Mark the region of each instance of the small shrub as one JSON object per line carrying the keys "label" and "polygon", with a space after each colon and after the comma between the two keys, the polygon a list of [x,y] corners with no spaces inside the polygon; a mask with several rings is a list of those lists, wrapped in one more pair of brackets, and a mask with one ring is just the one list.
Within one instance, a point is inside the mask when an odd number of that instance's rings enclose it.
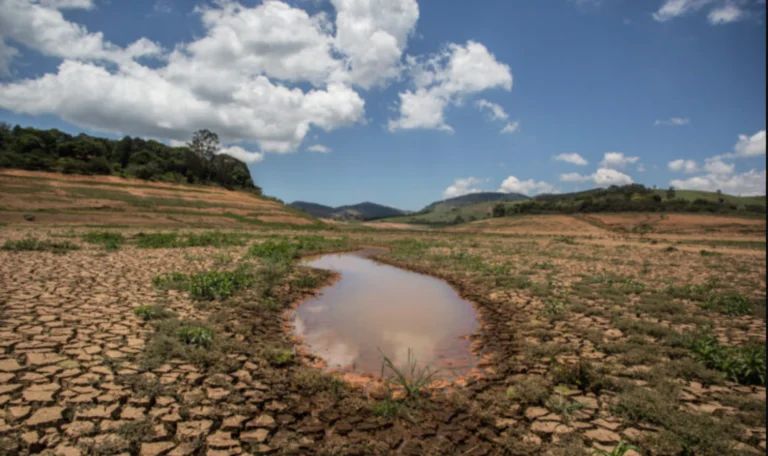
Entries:
{"label": "small shrub", "polygon": [[708,334],[704,334],[693,340],[689,347],[697,359],[707,367],[725,373],[728,378],[735,382],[747,385],[765,385],[766,377],[766,346],[751,346],[733,347],[721,345],[716,338]]}
{"label": "small shrub", "polygon": [[199,326],[193,326],[187,325],[178,329],[177,336],[181,342],[189,345],[193,345],[206,348],[210,346],[213,341],[215,336],[213,331],[211,329]]}
{"label": "small shrub", "polygon": [[234,292],[247,286],[253,281],[253,277],[241,270],[232,272],[221,272],[213,270],[198,274],[190,275],[188,285],[188,292],[193,299],[204,300],[222,300],[231,296]]}
{"label": "small shrub", "polygon": [[568,425],[570,424],[573,413],[584,408],[584,405],[569,398],[563,396],[562,392],[558,391],[548,399],[545,404],[548,409],[562,416],[564,422]]}
{"label": "small shrub", "polygon": [[552,299],[545,302],[544,308],[541,312],[541,315],[547,318],[551,321],[558,319],[562,319],[566,311],[566,306],[564,302],[560,300]]}
{"label": "small shrub", "polygon": [[175,316],[174,312],[167,311],[164,306],[157,306],[145,305],[134,308],[134,314],[139,317],[146,321],[159,319],[168,318]]}
{"label": "small shrub", "polygon": [[585,360],[580,360],[577,364],[571,365],[565,365],[558,363],[553,363],[549,369],[553,379],[553,383],[557,385],[565,385],[574,386],[584,392],[600,393],[606,385],[606,376],[589,362]]}

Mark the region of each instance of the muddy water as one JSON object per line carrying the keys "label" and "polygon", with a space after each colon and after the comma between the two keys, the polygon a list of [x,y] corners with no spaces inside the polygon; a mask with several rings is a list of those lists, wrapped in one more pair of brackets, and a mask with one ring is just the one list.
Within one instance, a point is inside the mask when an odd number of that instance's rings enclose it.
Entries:
{"label": "muddy water", "polygon": [[348,372],[381,374],[382,351],[398,365],[406,365],[409,348],[421,366],[427,364],[439,369],[443,377],[464,376],[477,362],[470,350],[467,338],[477,327],[477,313],[470,303],[461,299],[451,287],[443,281],[375,262],[367,257],[383,251],[370,249],[354,253],[332,254],[306,260],[302,264],[317,268],[335,270],[341,274],[341,279],[298,307],[295,313],[295,332],[314,353],[326,361],[328,368]]}

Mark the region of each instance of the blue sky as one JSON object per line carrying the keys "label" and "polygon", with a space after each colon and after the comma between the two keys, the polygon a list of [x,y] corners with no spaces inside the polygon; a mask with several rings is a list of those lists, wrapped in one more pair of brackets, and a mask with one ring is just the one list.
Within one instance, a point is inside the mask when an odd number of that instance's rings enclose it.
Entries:
{"label": "blue sky", "polygon": [[48,0],[0,0],[0,121],[115,137],[126,134],[180,143],[198,128],[211,128],[223,137],[226,153],[247,160],[255,181],[268,193],[287,201],[302,200],[338,206],[367,200],[414,211],[440,198],[479,191],[562,192],[628,182],[749,194],[765,194],[766,57],[765,4],[758,0],[505,0],[470,2],[455,0],[307,0],[255,2]]}

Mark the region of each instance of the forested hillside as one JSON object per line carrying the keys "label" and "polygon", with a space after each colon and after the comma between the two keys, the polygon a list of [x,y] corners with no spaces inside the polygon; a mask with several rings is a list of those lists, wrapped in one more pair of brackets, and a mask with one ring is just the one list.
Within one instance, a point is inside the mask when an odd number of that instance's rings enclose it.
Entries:
{"label": "forested hillside", "polygon": [[228,155],[219,154],[219,141],[216,134],[206,130],[196,131],[188,147],[171,147],[157,141],[126,136],[121,141],[81,134],[73,136],[56,129],[44,130],[29,127],[13,126],[0,123],[0,168],[13,168],[34,171],[50,171],[68,174],[103,175],[116,175],[129,178],[176,183],[213,184],[230,189],[245,189],[260,193],[260,189],[255,186],[245,163]]}

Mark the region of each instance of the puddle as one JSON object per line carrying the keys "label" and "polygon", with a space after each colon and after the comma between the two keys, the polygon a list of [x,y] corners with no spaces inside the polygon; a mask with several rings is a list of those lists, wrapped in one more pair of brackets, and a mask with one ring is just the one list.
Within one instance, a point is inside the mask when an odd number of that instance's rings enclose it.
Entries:
{"label": "puddle", "polygon": [[322,290],[320,294],[300,304],[294,315],[294,332],[314,354],[322,358],[330,370],[381,375],[381,349],[396,365],[406,366],[409,348],[421,366],[427,364],[440,370],[440,377],[465,376],[478,360],[470,350],[470,342],[467,337],[477,328],[477,314],[471,303],[464,300],[446,283],[437,279],[375,262],[367,257],[384,251],[377,249],[368,249],[358,252],[325,255],[305,260],[303,264],[316,268],[336,270],[342,277],[334,284]]}

